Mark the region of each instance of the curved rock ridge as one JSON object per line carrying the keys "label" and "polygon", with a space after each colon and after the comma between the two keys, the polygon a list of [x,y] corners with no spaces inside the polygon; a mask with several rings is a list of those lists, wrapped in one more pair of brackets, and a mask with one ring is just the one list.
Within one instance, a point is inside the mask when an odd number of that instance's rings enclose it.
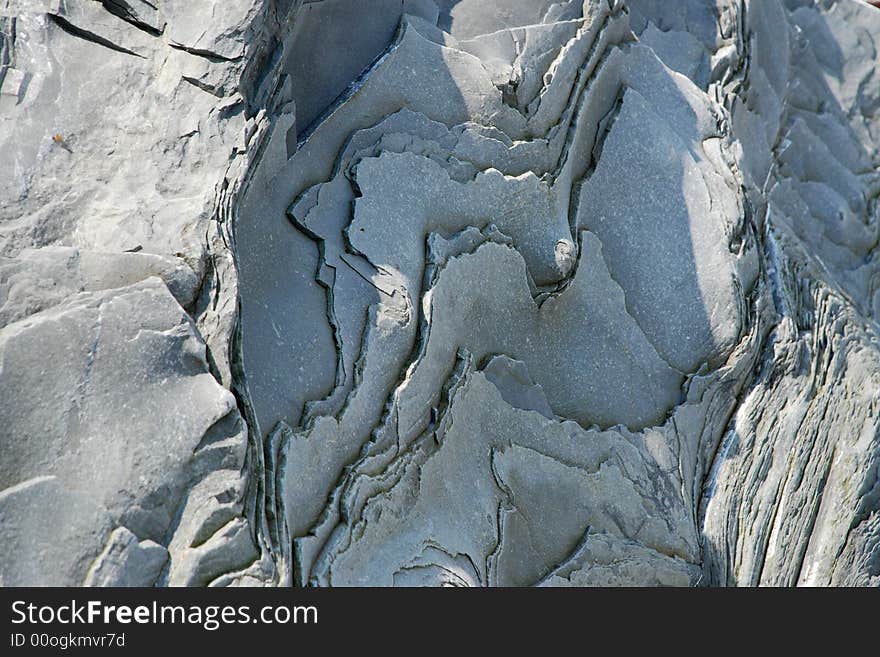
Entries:
{"label": "curved rock ridge", "polygon": [[574,586],[880,585],[880,473],[877,213],[880,88],[875,78],[880,12],[861,0],[540,0],[255,0],[111,3],[7,0],[0,8],[0,162],[8,173],[0,188],[0,583],[73,585]]}

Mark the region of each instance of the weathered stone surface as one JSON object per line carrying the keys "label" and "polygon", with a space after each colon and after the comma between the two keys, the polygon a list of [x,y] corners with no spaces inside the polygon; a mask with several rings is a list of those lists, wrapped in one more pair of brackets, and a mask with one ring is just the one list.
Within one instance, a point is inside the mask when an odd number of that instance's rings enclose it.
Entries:
{"label": "weathered stone surface", "polygon": [[880,11],[856,0],[511,0],[202,0],[191,2],[8,0],[0,3],[0,197],[0,574],[3,584],[525,586],[880,585],[877,388],[880,384],[878,229],[880,84],[876,78]]}
{"label": "weathered stone surface", "polygon": [[168,557],[168,551],[160,545],[150,540],[141,541],[125,527],[118,527],[112,534],[104,551],[93,564],[86,578],[85,586],[117,586],[140,587],[149,586],[158,579]]}
{"label": "weathered stone surface", "polygon": [[[23,582],[81,584],[103,536],[115,527],[125,526],[140,540],[164,541],[175,529],[177,510],[189,486],[215,468],[239,468],[244,449],[218,449],[203,437],[217,433],[225,418],[238,412],[232,395],[221,387],[208,372],[204,346],[191,321],[158,278],[150,278],[141,283],[111,291],[75,294],[65,302],[9,325],[0,331],[0,387],[4,401],[0,417],[3,429],[0,487],[20,491],[3,504],[3,580],[9,584]],[[41,511],[66,508],[69,498],[76,509],[47,524]],[[21,545],[20,527],[12,519],[19,516],[27,524],[30,548]],[[32,563],[33,553],[44,554],[45,563]]]}
{"label": "weathered stone surface", "polygon": [[[248,69],[264,59],[275,7],[249,1],[206,4],[109,2],[0,2],[0,232],[0,328],[2,334],[0,459],[2,581],[6,584],[125,585],[208,584],[220,575],[232,581],[246,567],[257,582],[282,581],[282,562],[271,558],[263,510],[255,504],[255,484],[263,475],[260,462],[246,456],[254,447],[233,390],[234,330],[238,302],[228,223],[239,183],[256,149],[260,123],[247,104],[259,95]],[[194,557],[213,538],[211,563]],[[245,527],[234,535],[223,528],[231,523]]]}

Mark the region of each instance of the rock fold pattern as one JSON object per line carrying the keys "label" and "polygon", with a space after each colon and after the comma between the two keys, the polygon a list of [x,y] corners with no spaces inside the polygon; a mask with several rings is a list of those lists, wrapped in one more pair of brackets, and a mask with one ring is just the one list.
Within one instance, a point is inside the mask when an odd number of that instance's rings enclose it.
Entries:
{"label": "rock fold pattern", "polygon": [[0,205],[0,576],[4,584],[124,585],[509,586],[880,585],[880,257],[878,253],[880,82],[876,77],[880,12],[860,0],[651,0],[231,0],[227,2],[7,0],[0,5]]}

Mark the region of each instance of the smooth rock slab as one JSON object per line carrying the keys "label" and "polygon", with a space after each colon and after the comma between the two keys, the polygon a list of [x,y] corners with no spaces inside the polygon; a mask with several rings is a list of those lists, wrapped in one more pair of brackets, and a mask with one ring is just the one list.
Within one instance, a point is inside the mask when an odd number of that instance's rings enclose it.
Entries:
{"label": "smooth rock slab", "polygon": [[5,489],[0,506],[0,574],[5,584],[82,584],[93,561],[103,551],[110,531],[123,524],[139,539],[164,544],[186,490],[201,477],[195,456],[203,437],[218,421],[237,411],[233,396],[208,373],[204,345],[189,318],[158,277],[121,289],[75,295],[66,302],[0,329],[0,453],[0,489]]}

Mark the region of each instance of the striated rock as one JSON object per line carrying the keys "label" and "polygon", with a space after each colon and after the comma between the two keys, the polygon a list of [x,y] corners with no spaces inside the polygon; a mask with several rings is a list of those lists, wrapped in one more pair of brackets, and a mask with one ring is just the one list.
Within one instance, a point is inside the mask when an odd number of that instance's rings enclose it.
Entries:
{"label": "striated rock", "polygon": [[5,584],[124,585],[673,586],[880,585],[878,237],[880,83],[875,79],[880,12],[860,0],[634,0],[248,0],[191,2],[8,0],[0,5],[0,168],[0,334],[0,576]]}

